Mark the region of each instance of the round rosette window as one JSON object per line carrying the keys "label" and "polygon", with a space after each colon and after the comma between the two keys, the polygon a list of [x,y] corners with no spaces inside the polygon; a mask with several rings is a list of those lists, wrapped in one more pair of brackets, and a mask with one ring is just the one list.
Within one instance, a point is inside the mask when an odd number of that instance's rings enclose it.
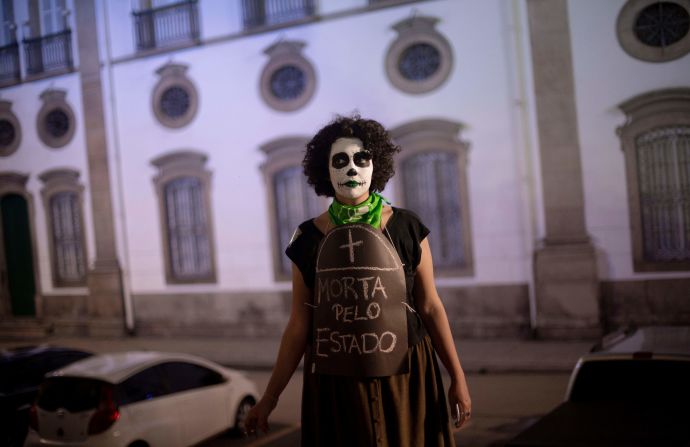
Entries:
{"label": "round rosette window", "polygon": [[52,148],[59,148],[68,144],[71,140],[75,132],[76,122],[74,112],[70,106],[66,101],[66,92],[59,90],[49,90],[40,95],[44,103],[37,116],[37,128],[39,136],[43,143]]}
{"label": "round rosette window", "polygon": [[316,83],[315,71],[312,65],[300,52],[304,45],[300,42],[282,42],[268,48],[265,52],[270,58],[263,71],[260,82],[260,89],[261,95],[267,105],[276,110],[286,112],[295,111],[305,106],[314,95]]}
{"label": "round rosette window", "polygon": [[198,107],[198,95],[196,87],[186,75],[188,67],[184,65],[169,63],[156,71],[161,77],[153,91],[152,100],[152,107],[154,115],[163,126],[170,128],[180,128],[189,124],[195,117]]}
{"label": "round rosette window", "polygon": [[17,150],[21,140],[21,128],[18,120],[11,110],[11,102],[0,100],[0,156],[9,156]]}
{"label": "round rosette window", "polygon": [[391,83],[401,91],[412,94],[421,94],[435,90],[443,84],[450,74],[452,66],[452,53],[450,43],[434,28],[439,19],[427,17],[415,17],[396,24],[392,27],[399,32],[398,38],[389,47],[385,62],[386,73]]}
{"label": "round rosette window", "polygon": [[665,62],[680,58],[690,51],[690,0],[657,1],[651,0],[630,0],[624,5],[619,14],[617,22],[617,34],[620,45],[629,55],[638,59],[651,62]]}

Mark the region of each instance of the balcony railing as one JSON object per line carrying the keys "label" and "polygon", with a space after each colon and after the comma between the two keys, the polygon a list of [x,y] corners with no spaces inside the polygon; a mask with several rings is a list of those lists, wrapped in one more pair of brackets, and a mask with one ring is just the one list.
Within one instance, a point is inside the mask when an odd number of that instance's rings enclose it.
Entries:
{"label": "balcony railing", "polygon": [[28,75],[33,75],[48,72],[67,69],[71,69],[73,66],[71,42],[71,30],[67,29],[63,31],[49,35],[34,38],[24,39],[23,43],[25,51],[26,61],[26,70]]}
{"label": "balcony railing", "polygon": [[199,37],[199,24],[197,0],[186,0],[181,2],[150,9],[133,12],[137,46],[138,51],[156,48],[181,45],[198,41]]}
{"label": "balcony railing", "polygon": [[17,41],[5,46],[0,47],[0,83],[5,83],[20,80],[19,49]]}
{"label": "balcony railing", "polygon": [[314,15],[315,11],[315,0],[243,0],[243,7],[244,25],[246,29],[294,21]]}

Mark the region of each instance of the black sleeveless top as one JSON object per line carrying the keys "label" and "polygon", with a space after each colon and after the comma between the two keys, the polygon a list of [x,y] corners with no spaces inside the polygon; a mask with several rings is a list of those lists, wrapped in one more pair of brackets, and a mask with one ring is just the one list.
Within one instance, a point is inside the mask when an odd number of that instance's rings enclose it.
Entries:
{"label": "black sleeveless top", "polygon": [[[406,283],[407,301],[414,311],[408,310],[407,315],[408,337],[408,346],[415,346],[427,332],[415,308],[415,301],[413,295],[414,280],[417,267],[421,259],[421,248],[420,243],[429,233],[429,229],[424,225],[416,214],[409,210],[393,207],[393,214],[389,219],[383,232],[385,236],[390,238],[403,264]],[[324,235],[315,225],[312,218],[299,225],[300,234],[290,243],[285,252],[299,269],[307,286],[313,293],[314,287],[317,251],[318,246]]]}

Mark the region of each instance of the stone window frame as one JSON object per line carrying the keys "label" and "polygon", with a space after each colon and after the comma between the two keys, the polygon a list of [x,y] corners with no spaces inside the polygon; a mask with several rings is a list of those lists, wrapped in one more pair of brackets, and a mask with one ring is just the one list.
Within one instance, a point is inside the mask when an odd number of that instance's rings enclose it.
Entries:
{"label": "stone window frame", "polygon": [[[640,12],[646,7],[659,2],[659,0],[628,0],[622,8],[618,16],[616,26],[616,32],[619,43],[625,52],[632,57],[647,62],[668,62],[682,57],[690,52],[690,32],[680,40],[664,48],[647,45],[641,42],[635,34],[634,29],[635,23]],[[672,0],[672,2],[684,7],[690,15],[690,0]]]}
{"label": "stone window frame", "polygon": [[617,106],[626,115],[626,121],[617,130],[625,160],[632,253],[633,271],[640,272],[685,271],[690,270],[690,261],[672,261],[668,262],[654,261],[648,261],[644,259],[642,224],[642,217],[640,207],[638,170],[635,141],[637,136],[657,128],[671,126],[686,125],[690,126],[690,88],[671,88],[645,93],[634,97]]}
{"label": "stone window frame", "polygon": [[[16,194],[21,196],[26,200],[28,212],[28,218],[30,226],[30,233],[32,248],[35,293],[34,300],[36,313],[35,318],[43,318],[43,296],[40,278],[41,278],[38,251],[38,247],[35,228],[36,217],[33,196],[26,187],[30,175],[17,172],[8,171],[0,172],[0,199],[8,194]],[[12,318],[11,306],[8,295],[3,291],[0,295],[0,316]],[[3,237],[0,238],[0,257],[4,258],[4,248]],[[0,228],[0,236],[2,235],[2,229]],[[0,262],[4,262],[4,259],[0,259]],[[3,223],[0,220],[0,227]]]}
{"label": "stone window frame", "polygon": [[[40,99],[44,102],[37,115],[36,122],[36,126],[39,138],[48,148],[57,149],[66,146],[73,138],[77,125],[73,109],[66,100],[67,91],[60,89],[49,89],[40,94]],[[70,125],[65,135],[56,138],[47,131],[45,124],[45,120],[50,113],[57,109],[60,109],[67,115]]]}
{"label": "stone window frame", "polygon": [[[300,41],[296,41],[282,40],[266,48],[264,52],[269,58],[261,73],[259,84],[260,92],[262,98],[267,105],[273,109],[282,112],[292,112],[300,109],[307,105],[313,97],[316,90],[317,82],[316,73],[313,64],[301,53],[307,43]],[[305,77],[305,88],[301,95],[296,98],[289,100],[283,100],[274,96],[270,84],[272,75],[279,69],[287,65],[291,65],[295,66],[303,72]]]}
{"label": "stone window frame", "polygon": [[0,157],[8,157],[17,151],[21,143],[22,137],[21,125],[18,119],[12,110],[12,102],[10,101],[0,99],[0,120],[8,121],[14,128],[15,134],[15,138],[8,146],[0,147]]}
{"label": "stone window frame", "polygon": [[[205,167],[208,157],[201,152],[190,150],[179,150],[161,155],[152,160],[150,164],[158,169],[158,173],[152,178],[158,201],[159,217],[159,224],[162,240],[166,284],[217,284],[217,274],[214,229],[211,203],[211,186],[212,172]],[[191,278],[179,278],[174,275],[172,267],[172,258],[170,253],[168,228],[165,203],[165,188],[168,183],[181,177],[194,177],[200,181],[203,189],[203,204],[206,215],[206,231],[209,243],[210,271],[208,275]]]}
{"label": "stone window frame", "polygon": [[[69,287],[83,287],[87,285],[88,269],[88,248],[86,244],[86,228],[84,224],[84,201],[83,197],[84,187],[79,181],[80,174],[77,170],[66,168],[49,170],[39,175],[39,179],[43,182],[44,186],[41,190],[48,236],[51,259],[52,280],[54,288]],[[68,192],[75,193],[77,197],[79,220],[82,230],[80,235],[82,251],[85,267],[84,277],[78,281],[70,281],[60,278],[58,274],[57,263],[57,254],[52,225],[52,217],[50,202],[54,194]]]}
{"label": "stone window frame", "polygon": [[[196,116],[199,106],[199,95],[197,87],[187,75],[189,67],[188,65],[170,62],[157,69],[155,73],[160,77],[153,89],[151,97],[151,106],[153,114],[159,123],[165,127],[173,129],[177,129],[185,126],[191,123]],[[184,89],[190,100],[188,111],[183,115],[177,118],[171,117],[164,113],[160,106],[160,102],[164,93],[171,87],[178,87]]]}
{"label": "stone window frame", "polygon": [[[464,247],[463,256],[465,263],[463,267],[435,268],[437,277],[469,277],[474,276],[474,254],[470,212],[470,206],[468,180],[467,172],[469,143],[459,137],[464,125],[460,123],[439,119],[424,119],[404,124],[391,130],[390,134],[394,140],[402,149],[396,157],[396,163],[399,167],[408,158],[423,153],[444,151],[457,155],[458,189],[457,193],[461,204],[461,221],[462,239]],[[401,204],[405,208],[404,185],[404,176],[399,174],[394,177],[394,188]]]}
{"label": "stone window frame", "polygon": [[[389,47],[385,59],[385,72],[393,86],[405,93],[416,95],[430,92],[442,86],[449,77],[454,64],[452,47],[447,39],[435,28],[440,19],[433,17],[415,16],[396,23],[391,27],[399,34]],[[415,81],[407,79],[400,73],[398,65],[400,58],[405,50],[415,44],[429,44],[440,52],[441,64],[436,73],[422,81]]]}
{"label": "stone window frame", "polygon": [[[282,170],[291,167],[302,166],[306,145],[311,138],[306,136],[292,136],[275,139],[260,146],[260,150],[266,155],[266,161],[259,166],[263,175],[266,188],[268,212],[270,224],[270,234],[274,279],[278,282],[291,280],[291,275],[283,271],[281,259],[285,248],[281,246],[278,234],[278,219],[276,213],[276,201],[274,185],[274,176]],[[319,195],[318,200],[322,203],[324,212],[328,208],[329,199]]]}

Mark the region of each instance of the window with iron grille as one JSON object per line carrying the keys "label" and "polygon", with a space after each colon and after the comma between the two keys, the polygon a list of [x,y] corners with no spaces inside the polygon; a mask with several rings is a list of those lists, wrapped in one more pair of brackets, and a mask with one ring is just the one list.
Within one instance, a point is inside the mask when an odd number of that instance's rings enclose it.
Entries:
{"label": "window with iron grille", "polygon": [[690,88],[673,88],[642,94],[618,105],[626,116],[625,124],[618,129],[626,162],[626,172],[628,193],[633,267],[635,271],[690,271]]}
{"label": "window with iron grille", "polygon": [[66,0],[30,0],[28,4],[29,10],[29,19],[28,23],[30,32],[22,41],[24,49],[24,57],[27,75],[58,74],[72,70],[73,66],[72,45],[72,35],[69,25],[70,12],[66,7]]}
{"label": "window with iron grille", "polygon": [[81,221],[81,214],[78,195],[73,191],[55,193],[50,199],[50,217],[54,250],[54,265],[56,282],[61,285],[76,284],[84,284],[86,279],[86,272]]}
{"label": "window with iron grille", "polygon": [[429,242],[437,275],[444,277],[473,276],[474,267],[470,218],[470,209],[467,170],[469,142],[460,139],[460,133],[463,127],[461,123],[438,119],[422,119],[405,124],[389,131],[394,140],[402,149],[395,163],[399,166],[398,173],[393,179],[396,190],[402,206],[416,213],[430,230]]}
{"label": "window with iron grille", "polygon": [[690,261],[690,125],[655,129],[639,136],[636,140],[639,182],[639,195],[645,261]]}
{"label": "window with iron grille", "polygon": [[207,278],[212,274],[210,242],[207,232],[207,219],[204,208],[202,186],[199,178],[189,177],[183,177],[168,182],[165,186],[165,200],[166,220],[171,273],[177,280]]}
{"label": "window with iron grille", "polygon": [[292,261],[283,253],[289,243],[293,234],[301,223],[322,213],[321,204],[315,192],[307,183],[302,166],[292,166],[278,171],[274,176],[275,211],[277,220],[278,250],[281,256],[281,264],[282,272],[286,275],[290,275]]}
{"label": "window with iron grille", "polygon": [[141,9],[132,12],[134,23],[137,50],[142,51],[157,48],[166,48],[189,45],[198,42],[200,34],[198,4],[198,0],[182,0],[184,1],[144,2]]}
{"label": "window with iron grille", "polygon": [[20,81],[19,48],[16,36],[16,25],[14,18],[13,1],[2,1],[0,8],[0,85],[8,85]]}
{"label": "window with iron grille", "polygon": [[67,168],[61,168],[47,171],[39,175],[39,179],[43,182],[44,186],[41,191],[45,212],[48,230],[52,263],[52,272],[54,287],[82,286],[86,284],[87,273],[85,236],[83,222],[82,202],[83,186],[79,184],[79,171]]}
{"label": "window with iron grille", "polygon": [[315,12],[315,0],[242,0],[244,23],[246,29],[264,26],[268,26],[292,22],[312,16]]}
{"label": "window with iron grille", "polygon": [[271,230],[271,251],[274,277],[276,281],[285,281],[290,280],[292,263],[284,252],[301,223],[322,213],[327,207],[327,199],[316,195],[312,187],[308,185],[301,163],[304,155],[304,149],[310,138],[305,136],[279,138],[261,145],[260,149],[266,156],[265,162],[261,166],[266,188],[269,193],[269,210],[271,214],[270,224]]}
{"label": "window with iron grille", "polygon": [[435,266],[441,269],[446,268],[461,268],[465,266],[462,232],[461,208],[458,179],[458,165],[456,153],[431,151],[411,156],[405,159],[402,166],[404,202],[406,207],[423,217],[424,224],[430,229],[432,235],[429,239]]}
{"label": "window with iron grille", "polygon": [[162,155],[150,162],[160,170],[153,180],[159,200],[159,210],[165,266],[166,281],[171,284],[188,283],[216,282],[215,268],[210,190],[211,172],[204,168],[208,156],[195,151],[183,150]]}

